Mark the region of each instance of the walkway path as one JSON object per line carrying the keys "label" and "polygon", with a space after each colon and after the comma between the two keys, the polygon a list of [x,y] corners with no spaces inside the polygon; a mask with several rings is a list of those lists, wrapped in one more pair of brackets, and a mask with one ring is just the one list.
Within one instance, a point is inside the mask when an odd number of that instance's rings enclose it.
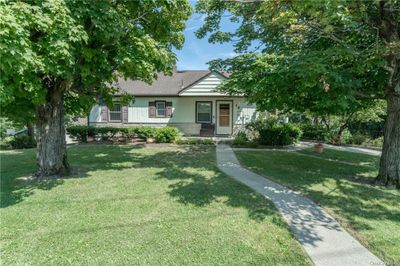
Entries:
{"label": "walkway path", "polygon": [[[304,149],[313,147],[315,143],[309,142],[301,142],[293,146],[289,146],[274,148],[232,148],[235,150],[242,150],[257,151],[272,150],[291,151],[295,151],[302,150]],[[358,147],[344,146],[339,146],[327,144],[323,145],[327,148],[336,150],[352,152],[366,154],[376,156],[381,156],[381,151],[365,148]]]}
{"label": "walkway path", "polygon": [[295,236],[304,248],[316,266],[322,265],[326,266],[366,265],[384,265],[382,261],[370,252],[348,233],[328,214],[312,201],[285,187],[241,167],[232,149],[226,145],[217,145],[217,163],[221,171],[241,182],[260,193],[273,202],[292,230]]}

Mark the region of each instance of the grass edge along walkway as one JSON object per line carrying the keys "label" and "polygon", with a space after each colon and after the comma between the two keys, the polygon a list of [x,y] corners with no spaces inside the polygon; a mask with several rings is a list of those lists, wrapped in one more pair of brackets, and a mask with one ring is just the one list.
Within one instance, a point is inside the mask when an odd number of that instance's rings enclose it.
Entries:
{"label": "grass edge along walkway", "polygon": [[217,163],[221,171],[250,187],[263,195],[272,201],[291,228],[295,236],[316,265],[383,265],[382,261],[369,251],[348,233],[328,214],[320,208],[317,204],[285,187],[241,167],[232,149],[226,145],[217,145]]}

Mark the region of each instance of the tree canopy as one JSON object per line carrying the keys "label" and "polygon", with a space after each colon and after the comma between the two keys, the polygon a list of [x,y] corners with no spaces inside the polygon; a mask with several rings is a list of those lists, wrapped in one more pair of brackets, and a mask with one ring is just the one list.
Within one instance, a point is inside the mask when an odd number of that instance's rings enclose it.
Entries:
{"label": "tree canopy", "polygon": [[91,1],[55,0],[37,0],[35,1],[1,1],[0,6],[0,52],[1,61],[0,100],[2,109],[10,108],[18,112],[25,112],[26,109],[33,110],[34,106],[45,102],[49,85],[59,84],[65,87],[65,104],[68,112],[76,112],[82,107],[88,109],[98,97],[109,98],[114,90],[108,85],[119,75],[137,80],[151,82],[156,72],[161,71],[169,72],[176,59],[172,47],[180,48],[185,40],[182,31],[185,26],[185,21],[191,13],[191,5],[186,1],[165,1],[161,0],[149,1],[115,1],[101,0]]}
{"label": "tree canopy", "polygon": [[[400,42],[384,43],[382,39],[377,37],[379,33],[374,18],[379,15],[376,2],[370,1],[333,1],[200,1],[197,5],[198,12],[207,14],[204,25],[197,31],[198,37],[204,37],[210,32],[209,41],[215,42],[235,41],[235,50],[239,55],[231,59],[211,61],[211,68],[222,69],[232,72],[230,79],[220,88],[230,93],[243,93],[252,101],[257,103],[260,108],[268,110],[278,109],[303,111],[308,110],[320,114],[340,114],[344,112],[352,112],[373,104],[375,99],[383,99],[388,72],[385,68],[384,54],[399,52]],[[238,25],[235,32],[221,32],[219,25],[223,16],[230,16],[230,20]],[[400,18],[400,12],[396,12],[396,19]]]}
{"label": "tree canopy", "polygon": [[36,122],[37,156],[39,168],[37,176],[51,176],[66,173],[69,169],[65,139],[64,112],[75,113],[87,112],[93,104],[100,98],[109,104],[116,91],[111,85],[119,76],[136,80],[151,82],[155,77],[156,72],[170,73],[176,60],[173,48],[180,48],[184,40],[183,31],[186,19],[191,15],[191,7],[187,0],[168,1],[164,0],[141,1],[121,0],[44,0],[14,1],[0,1],[0,108],[7,111],[1,113],[11,118],[33,116]]}

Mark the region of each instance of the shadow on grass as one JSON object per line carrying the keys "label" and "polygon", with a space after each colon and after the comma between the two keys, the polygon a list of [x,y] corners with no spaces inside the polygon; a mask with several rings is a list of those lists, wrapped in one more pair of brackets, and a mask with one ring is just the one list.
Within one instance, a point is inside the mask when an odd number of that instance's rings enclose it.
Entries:
{"label": "shadow on grass", "polygon": [[375,186],[367,185],[373,178],[377,163],[378,158],[371,156],[364,156],[367,163],[363,163],[362,157],[357,157],[360,162],[358,166],[349,165],[333,161],[327,161],[323,158],[308,158],[295,153],[279,152],[252,153],[244,152],[238,152],[237,155],[243,165],[255,172],[265,176],[294,190],[299,191],[310,198],[318,204],[331,209],[340,214],[352,225],[353,229],[360,230],[368,230],[373,229],[364,221],[376,220],[374,221],[388,220],[394,222],[398,222],[400,218],[400,209],[394,206],[399,206],[400,200],[400,195],[395,189],[391,189]]}
{"label": "shadow on grass", "polygon": [[[207,206],[215,202],[221,202],[229,206],[247,209],[250,219],[261,220],[268,216],[278,213],[272,204],[253,191],[223,174],[215,166],[215,149],[211,147],[191,146],[180,147],[172,149],[155,147],[148,149],[139,146],[119,145],[75,145],[69,147],[68,154],[71,165],[80,172],[76,178],[84,178],[95,175],[97,171],[116,171],[133,168],[137,169],[144,168],[156,168],[156,174],[149,178],[170,180],[167,192],[172,198],[183,204],[189,204],[201,207]],[[9,152],[1,155],[3,163],[1,180],[2,184],[1,188],[2,196],[1,204],[2,208],[17,204],[33,194],[35,190],[49,190],[64,183],[66,179],[40,180],[28,180],[23,178],[35,171],[35,165],[34,150],[15,153]],[[20,165],[21,160],[26,163]]]}

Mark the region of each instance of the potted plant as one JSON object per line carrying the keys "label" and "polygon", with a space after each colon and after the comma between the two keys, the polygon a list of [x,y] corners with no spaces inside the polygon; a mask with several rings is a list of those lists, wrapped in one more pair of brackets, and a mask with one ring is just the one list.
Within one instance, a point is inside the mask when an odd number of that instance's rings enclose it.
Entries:
{"label": "potted plant", "polygon": [[318,143],[314,145],[314,150],[315,152],[320,154],[321,153],[323,152],[323,148],[324,148],[322,143]]}

